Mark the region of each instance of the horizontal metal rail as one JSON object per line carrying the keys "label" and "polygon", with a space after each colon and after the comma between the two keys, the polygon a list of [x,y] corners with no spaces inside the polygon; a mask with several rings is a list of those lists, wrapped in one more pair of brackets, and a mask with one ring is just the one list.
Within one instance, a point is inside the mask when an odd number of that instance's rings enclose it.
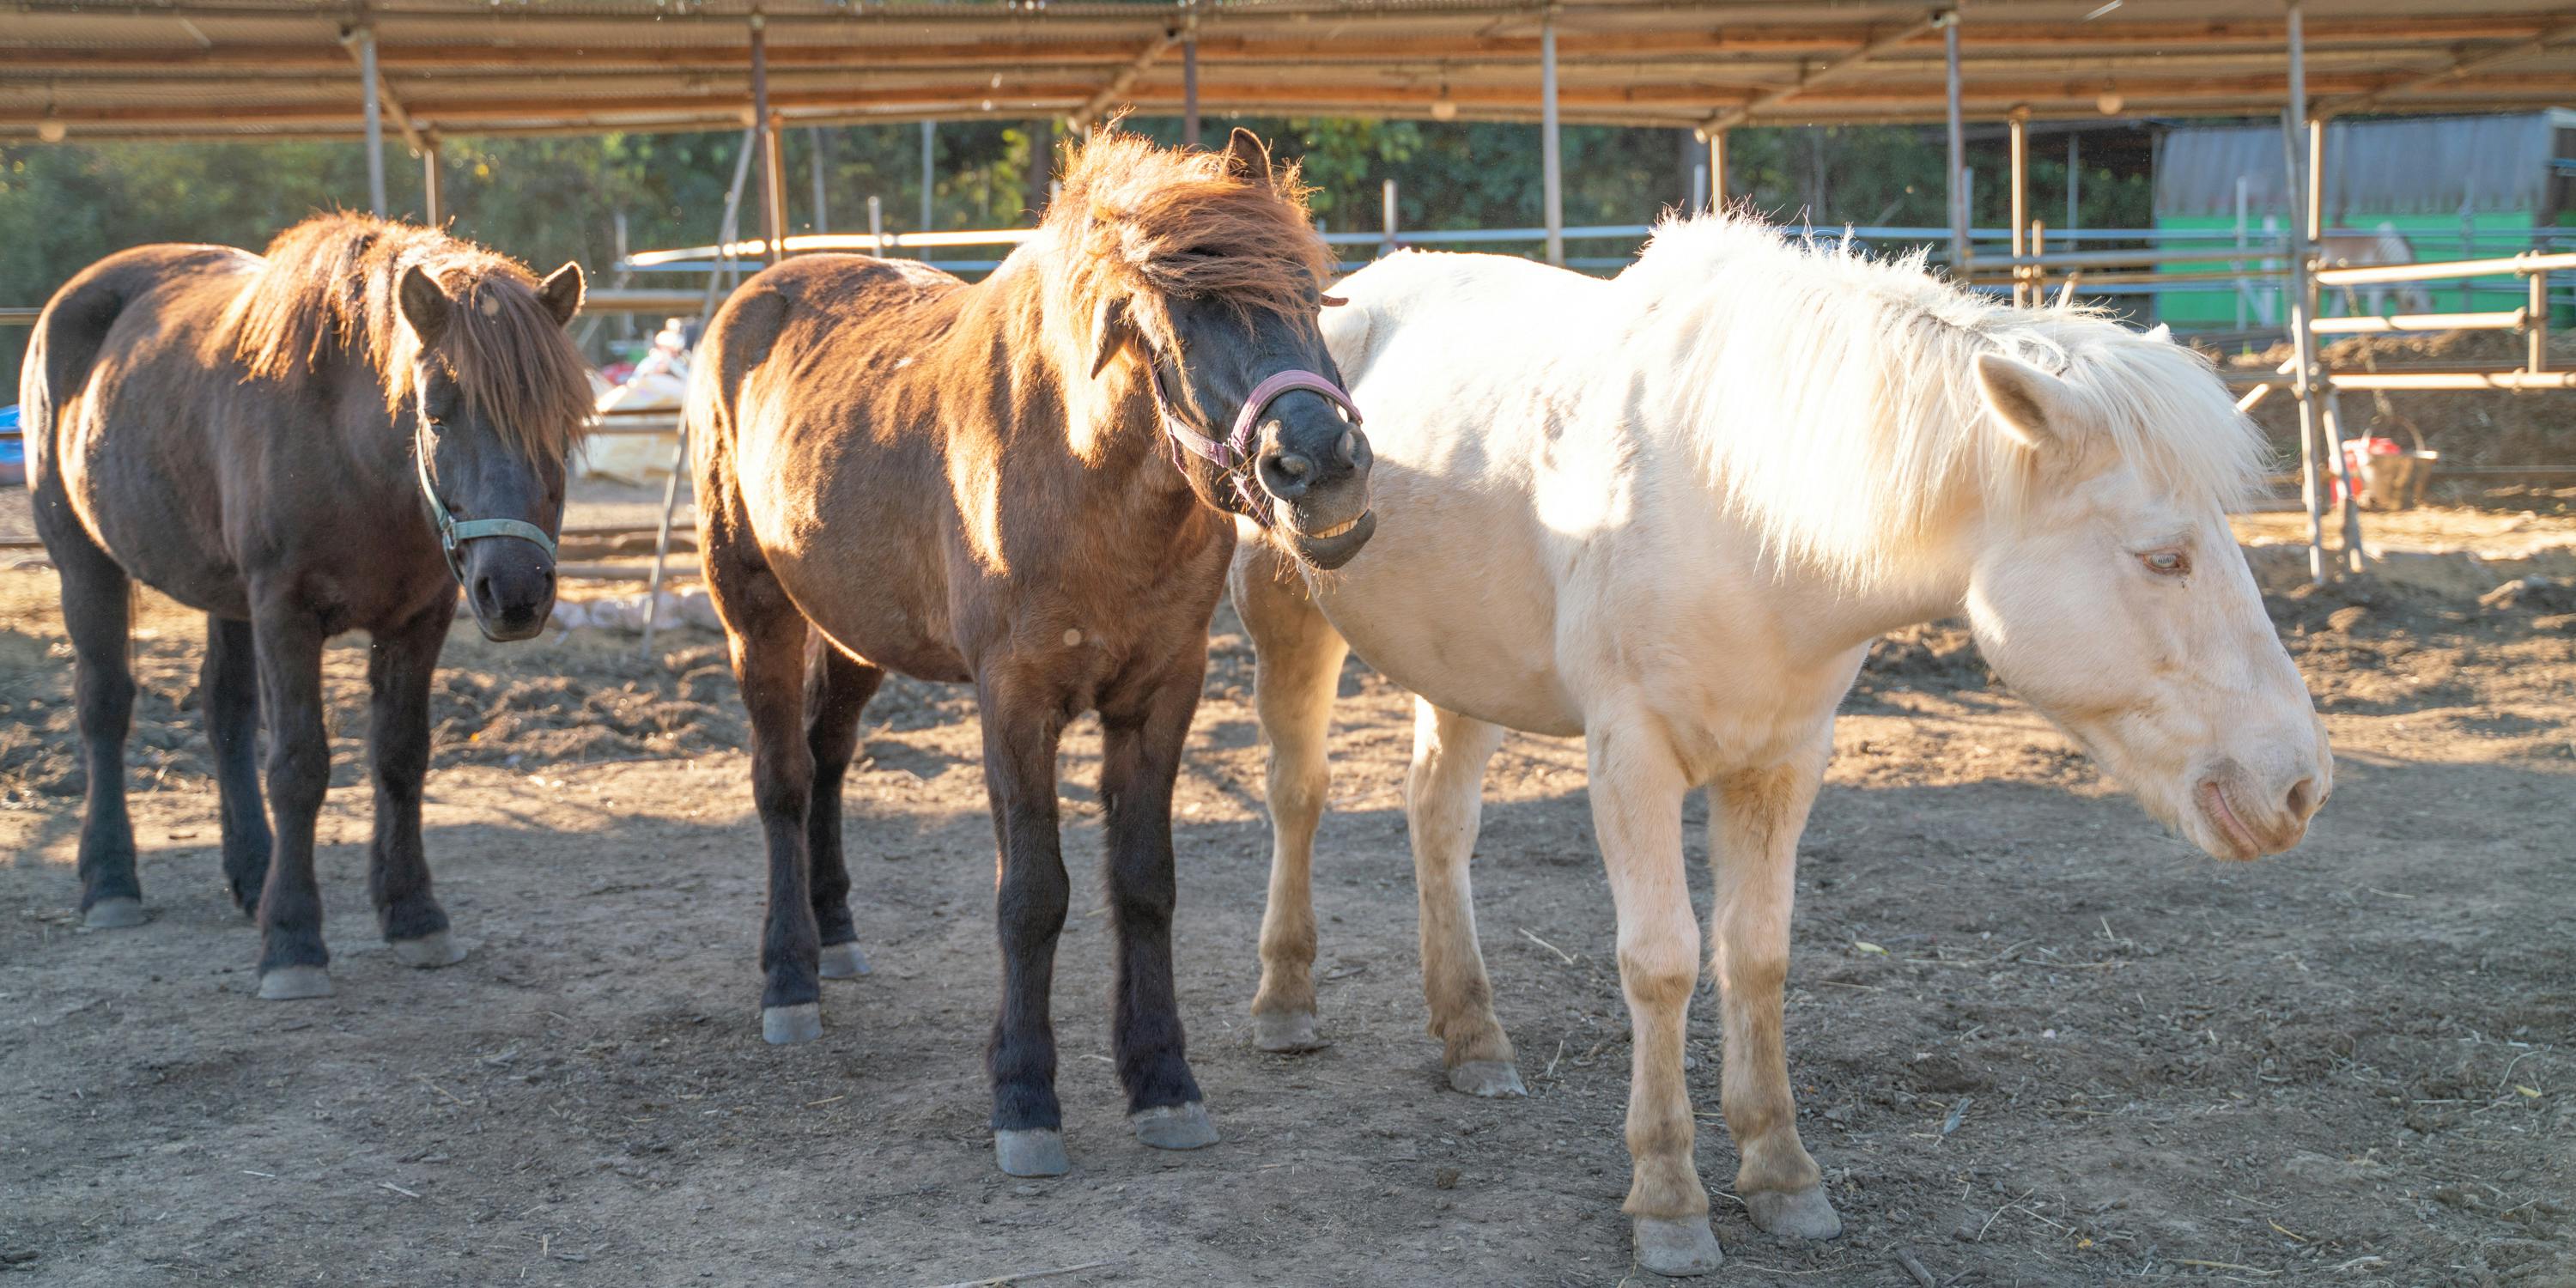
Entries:
{"label": "horizontal metal rail", "polygon": [[2576,270],[2576,253],[2539,254],[2527,253],[2508,257],[2319,269],[2314,278],[2323,286],[2363,285],[2434,280],[2462,277]]}
{"label": "horizontal metal rail", "polygon": [[2317,334],[2385,334],[2397,332],[2471,330],[2520,330],[2530,318],[2526,310],[2516,309],[2511,311],[2425,314],[2402,314],[2383,317],[2372,315],[2345,317],[2317,318],[2310,324]]}

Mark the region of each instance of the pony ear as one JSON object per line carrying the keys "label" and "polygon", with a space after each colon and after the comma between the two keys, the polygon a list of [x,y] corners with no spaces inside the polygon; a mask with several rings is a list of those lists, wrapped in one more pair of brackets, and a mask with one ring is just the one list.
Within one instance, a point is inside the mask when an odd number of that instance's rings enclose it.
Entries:
{"label": "pony ear", "polygon": [[1268,150],[1258,137],[1248,129],[1238,126],[1233,129],[1226,150],[1226,170],[1229,176],[1245,182],[1267,186],[1272,182],[1272,171]]}
{"label": "pony ear", "polygon": [[1112,297],[1104,299],[1096,306],[1092,321],[1093,356],[1090,375],[1096,379],[1110,362],[1137,334],[1123,298]]}
{"label": "pony ear", "polygon": [[2169,325],[2164,323],[2158,323],[2144,333],[2146,340],[2161,343],[2173,343],[2172,334]]}
{"label": "pony ear", "polygon": [[424,269],[415,264],[406,268],[398,282],[397,301],[399,310],[424,349],[434,346],[447,330],[454,304],[444,291]]}
{"label": "pony ear", "polygon": [[577,263],[568,262],[542,280],[538,292],[539,301],[560,325],[568,325],[583,303],[586,295],[586,281],[584,273]]}
{"label": "pony ear", "polygon": [[1975,360],[1975,369],[1982,397],[2003,433],[2033,452],[2064,446],[2079,423],[2071,391],[2062,380],[2022,361],[1997,353],[1981,353]]}

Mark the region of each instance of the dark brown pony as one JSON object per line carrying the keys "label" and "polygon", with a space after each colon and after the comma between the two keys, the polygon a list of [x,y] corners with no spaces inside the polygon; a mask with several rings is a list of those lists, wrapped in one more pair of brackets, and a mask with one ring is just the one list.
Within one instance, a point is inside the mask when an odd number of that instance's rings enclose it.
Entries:
{"label": "dark brown pony", "polygon": [[[289,228],[260,256],[217,245],[154,245],[121,252],[84,270],[56,294],[38,321],[21,378],[36,526],[60,574],[89,784],[78,859],[88,926],[131,926],[144,921],[122,757],[134,689],[128,662],[129,589],[136,580],[209,615],[201,689],[220,794],[224,869],[235,902],[260,920],[262,998],[312,997],[331,992],[313,861],[314,826],[330,773],[319,663],[328,636],[369,630],[375,812],[369,883],[383,933],[406,964],[435,968],[462,959],[431,889],[419,831],[431,678],[464,582],[476,621],[494,639],[522,639],[540,630],[551,609],[565,455],[591,409],[582,360],[562,330],[583,296],[580,269],[569,264],[541,282],[515,263],[434,230],[339,214]],[[266,767],[274,829],[262,813],[254,747],[263,716],[271,734]]]}
{"label": "dark brown pony", "polygon": [[1058,838],[1056,760],[1062,729],[1086,709],[1101,714],[1109,899],[1116,939],[1114,1055],[1138,1134],[1150,1145],[1189,1149],[1215,1140],[1186,1060],[1172,977],[1170,794],[1204,674],[1207,628],[1244,512],[1300,559],[1337,568],[1368,538],[1367,455],[1319,332],[1317,311],[1331,260],[1304,211],[1302,186],[1240,129],[1224,154],[1170,151],[1110,130],[1070,155],[1062,190],[1034,237],[976,286],[915,263],[843,255],[802,257],[755,276],[727,302],[704,343],[689,404],[704,564],[754,729],[753,785],[770,861],[762,1027],[769,1042],[800,1042],[820,1035],[818,976],[861,974],[841,843],[840,792],[862,712],[885,671],[976,686],[999,853],[996,902],[1004,991],[988,1057],[998,1160],[1013,1175],[1065,1171],[1049,1011],[1053,955],[1070,896]]}

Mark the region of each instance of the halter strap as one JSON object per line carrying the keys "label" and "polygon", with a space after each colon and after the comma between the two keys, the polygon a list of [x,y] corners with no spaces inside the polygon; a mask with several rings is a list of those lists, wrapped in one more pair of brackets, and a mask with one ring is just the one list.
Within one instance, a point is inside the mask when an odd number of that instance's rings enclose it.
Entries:
{"label": "halter strap", "polygon": [[515,537],[535,543],[551,560],[557,553],[555,538],[536,525],[513,519],[480,519],[458,522],[440,499],[431,479],[421,434],[415,433],[414,440],[416,474],[422,494],[428,503],[447,563],[461,585],[465,580],[461,547],[465,541],[487,537]]}
{"label": "halter strap", "polygon": [[1262,380],[1242,403],[1227,439],[1220,442],[1198,431],[1174,410],[1174,402],[1164,381],[1160,363],[1149,357],[1147,361],[1158,419],[1174,446],[1173,460],[1176,467],[1183,466],[1179,453],[1182,449],[1213,464],[1230,477],[1241,513],[1266,529],[1273,523],[1269,507],[1262,503],[1250,467],[1254,432],[1268,406],[1283,394],[1301,390],[1318,394],[1341,409],[1354,427],[1362,424],[1362,415],[1347,393],[1330,379],[1305,369],[1285,369]]}

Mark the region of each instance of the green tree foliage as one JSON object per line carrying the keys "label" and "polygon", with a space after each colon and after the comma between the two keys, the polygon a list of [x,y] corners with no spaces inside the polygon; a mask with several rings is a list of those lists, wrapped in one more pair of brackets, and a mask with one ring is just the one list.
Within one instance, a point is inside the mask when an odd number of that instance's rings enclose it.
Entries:
{"label": "green tree foliage", "polygon": [[[313,211],[365,204],[363,153],[353,142],[0,145],[0,305],[38,305],[80,268],[117,249],[159,241],[217,242],[254,248]],[[721,133],[448,139],[441,176],[454,229],[544,270],[571,259],[600,274],[614,261],[621,213],[632,249],[712,242],[744,136]],[[1339,232],[1378,229],[1383,181],[1397,181],[1401,228],[1534,227],[1542,222],[1539,131],[1531,125],[1337,118],[1242,119],[1284,158],[1302,162],[1319,218]],[[1834,128],[1742,129],[1731,136],[1732,193],[1765,217],[1786,224],[1943,225],[1942,150],[1937,129]],[[1706,149],[1681,130],[1572,126],[1562,132],[1566,222],[1571,226],[1643,224],[1687,202]],[[933,225],[946,229],[1014,226],[1030,218],[1033,164],[1051,165],[1060,134],[1042,121],[983,120],[942,124],[935,133]],[[864,230],[868,196],[878,196],[889,232],[921,224],[920,127],[908,125],[832,128],[821,139],[824,196],[833,230]],[[2084,176],[2085,222],[2136,226],[2148,217],[2148,176],[2097,170]],[[791,232],[812,229],[816,131],[795,127],[782,140]],[[388,154],[389,199],[400,213],[420,211],[420,165],[393,139]],[[2062,210],[2063,158],[2033,157],[2033,189],[2046,211]],[[24,329],[0,329],[0,371],[12,396]],[[2002,221],[2003,184],[1981,181],[1976,190],[1979,224]],[[1969,155],[1982,180],[2000,180],[2002,145],[1981,142]],[[1177,143],[1177,119],[1135,118],[1128,127]],[[1575,245],[1576,256],[1623,257],[1634,245],[1600,240]],[[756,189],[746,197],[742,231],[759,229]],[[1234,121],[1210,117],[1205,138],[1214,145]]]}

